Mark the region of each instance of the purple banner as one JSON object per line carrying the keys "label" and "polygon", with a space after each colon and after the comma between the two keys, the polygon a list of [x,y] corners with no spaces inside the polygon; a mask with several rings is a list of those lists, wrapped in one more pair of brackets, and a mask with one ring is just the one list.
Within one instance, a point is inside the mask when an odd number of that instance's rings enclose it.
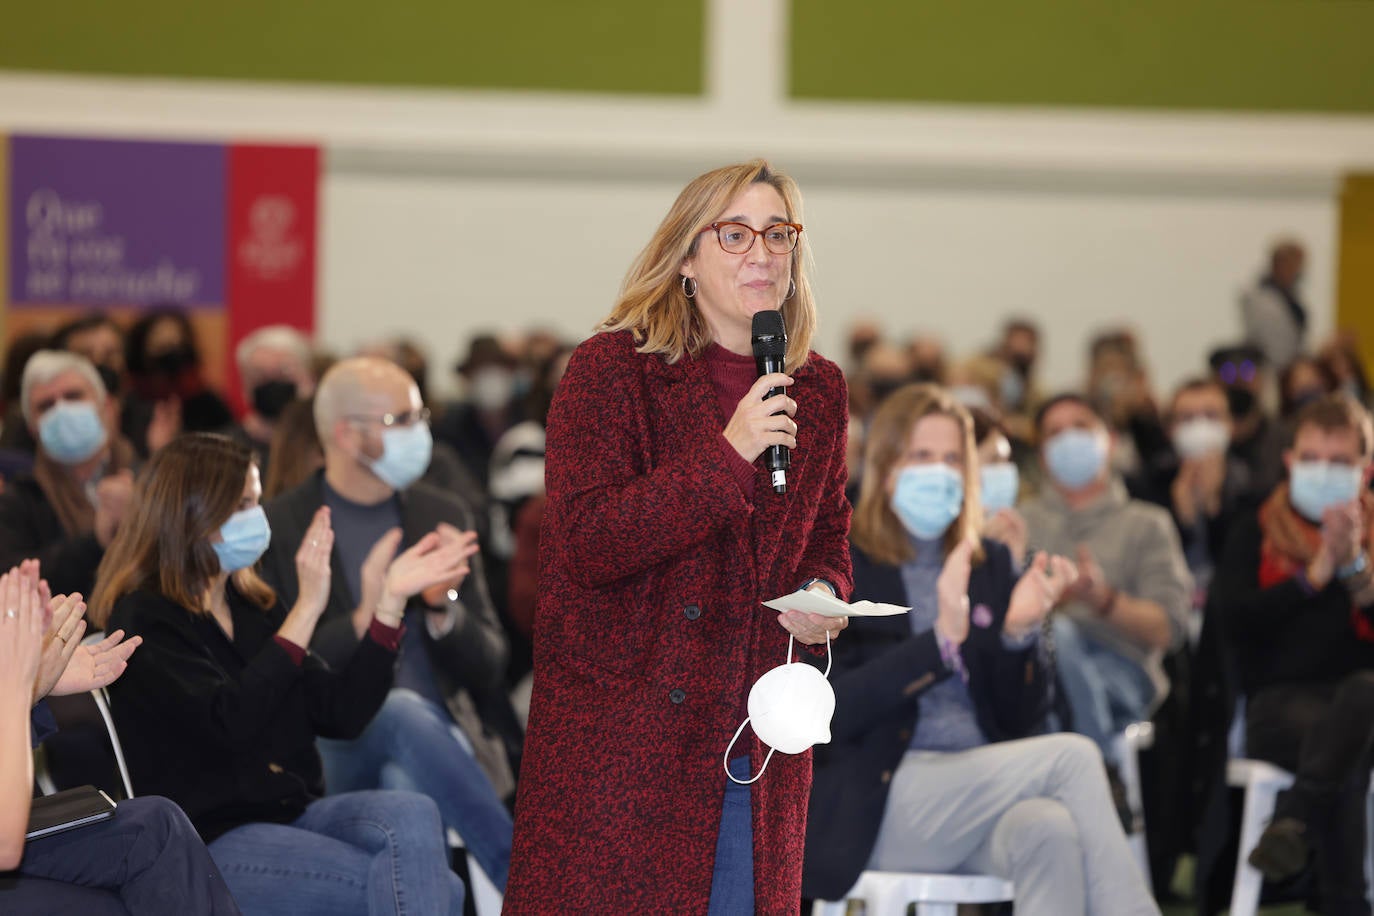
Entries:
{"label": "purple banner", "polygon": [[135,305],[162,303],[221,305],[225,302],[226,148],[219,145],[71,139],[14,135],[10,140],[10,301],[13,306],[40,304]]}

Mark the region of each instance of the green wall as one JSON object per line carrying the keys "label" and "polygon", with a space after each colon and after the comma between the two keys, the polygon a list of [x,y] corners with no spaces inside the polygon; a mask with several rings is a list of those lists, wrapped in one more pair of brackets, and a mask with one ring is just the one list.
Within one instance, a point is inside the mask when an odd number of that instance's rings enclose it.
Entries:
{"label": "green wall", "polygon": [[0,68],[85,73],[392,85],[682,94],[702,92],[703,0],[401,0],[389,3],[364,0],[57,0],[27,3],[8,12],[0,26]]}
{"label": "green wall", "polygon": [[790,60],[792,94],[801,98],[1151,108],[1347,112],[1374,113],[1374,1],[1357,0],[911,0],[794,0]]}

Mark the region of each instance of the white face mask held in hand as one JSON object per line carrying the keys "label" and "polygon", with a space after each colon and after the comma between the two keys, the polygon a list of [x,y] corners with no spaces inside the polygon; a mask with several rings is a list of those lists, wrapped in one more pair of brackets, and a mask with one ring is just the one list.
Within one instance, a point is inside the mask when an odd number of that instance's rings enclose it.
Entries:
{"label": "white face mask held in hand", "polygon": [[[818,743],[829,743],[831,737],[829,726],[835,710],[835,694],[827,679],[830,669],[830,637],[827,631],[827,667],[824,675],[809,664],[792,661],[793,638],[789,635],[787,662],[768,671],[757,680],[750,691],[747,706],[749,716],[738,728],[723,757],[726,775],[738,785],[749,785],[761,778],[774,752],[798,754]],[[760,771],[749,780],[738,780],[729,770],[730,752],[746,726],[751,723],[759,741],[771,747]]]}

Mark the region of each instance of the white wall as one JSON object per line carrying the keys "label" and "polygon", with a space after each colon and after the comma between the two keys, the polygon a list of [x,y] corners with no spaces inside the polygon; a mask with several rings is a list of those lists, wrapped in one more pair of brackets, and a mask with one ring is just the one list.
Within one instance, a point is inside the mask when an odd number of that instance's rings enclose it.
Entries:
{"label": "white wall", "polygon": [[[1046,382],[1055,387],[1079,381],[1086,338],[1098,327],[1125,322],[1138,328],[1159,383],[1167,385],[1202,368],[1206,350],[1240,335],[1235,293],[1256,272],[1264,246],[1277,232],[1292,232],[1308,241],[1314,254],[1307,291],[1317,336],[1330,329],[1334,202],[1329,195],[1277,197],[1062,190],[1002,191],[963,187],[847,188],[824,182],[807,194],[807,233],[815,255],[822,322],[820,349],[837,355],[848,323],[860,317],[878,317],[897,336],[920,330],[940,334],[958,354],[987,344],[1009,311],[1036,315],[1047,332]],[[373,336],[402,331],[421,332],[442,366],[451,364],[469,332],[543,325],[580,338],[605,314],[627,266],[679,189],[673,181],[390,175],[332,170],[324,192],[321,335],[328,343],[347,349]]]}
{"label": "white wall", "polygon": [[[1199,370],[1206,349],[1239,333],[1235,293],[1258,272],[1267,242],[1289,232],[1307,241],[1311,256],[1307,293],[1317,337],[1332,326],[1337,189],[1345,171],[1374,168],[1374,118],[1087,111],[793,103],[783,97],[783,0],[709,0],[708,92],[699,100],[258,85],[0,74],[0,130],[142,137],[319,142],[328,151],[322,198],[319,330],[324,343],[344,350],[378,334],[406,331],[423,335],[438,367],[450,366],[472,330],[549,326],[580,337],[604,314],[630,260],[687,179],[709,167],[753,155],[766,155],[798,177],[808,199],[807,236],[814,248],[823,321],[819,349],[835,355],[849,321],[877,316],[895,332],[936,331],[960,354],[988,342],[1006,312],[1032,312],[1049,332],[1045,380],[1053,387],[1079,380],[1085,339],[1099,326],[1128,322],[1138,329],[1161,387]],[[716,77],[726,60],[751,72],[727,82]]]}

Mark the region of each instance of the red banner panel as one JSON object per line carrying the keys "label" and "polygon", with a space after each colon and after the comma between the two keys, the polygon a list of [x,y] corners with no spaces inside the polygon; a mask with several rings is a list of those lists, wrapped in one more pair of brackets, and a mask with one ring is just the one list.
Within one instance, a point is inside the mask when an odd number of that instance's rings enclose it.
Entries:
{"label": "red banner panel", "polygon": [[237,412],[245,407],[233,353],[239,341],[258,327],[277,324],[291,325],[309,334],[313,333],[315,305],[318,185],[320,157],[318,147],[232,145],[228,152],[228,228],[226,261],[229,365],[227,395]]}

